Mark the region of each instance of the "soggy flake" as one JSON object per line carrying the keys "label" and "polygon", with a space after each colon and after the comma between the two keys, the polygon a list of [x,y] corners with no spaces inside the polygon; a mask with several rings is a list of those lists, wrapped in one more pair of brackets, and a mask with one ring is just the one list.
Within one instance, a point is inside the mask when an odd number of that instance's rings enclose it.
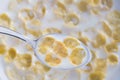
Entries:
{"label": "soggy flake", "polygon": [[80,44],[76,38],[68,37],[64,39],[64,43],[67,48],[74,48],[80,45]]}
{"label": "soggy flake", "polygon": [[56,33],[62,33],[62,31],[60,29],[51,27],[52,28],[46,28],[44,31],[45,34],[49,34]]}
{"label": "soggy flake", "polygon": [[105,76],[105,74],[103,72],[99,71],[94,71],[96,72],[92,72],[89,76],[89,80],[104,80]]}
{"label": "soggy flake", "polygon": [[113,0],[101,0],[101,4],[100,2],[101,7],[105,10],[108,10],[112,8],[113,4]]}
{"label": "soggy flake", "polygon": [[75,26],[79,24],[80,20],[77,14],[73,13],[70,13],[66,15],[64,20],[66,25],[68,25]]}
{"label": "soggy flake", "polygon": [[89,11],[88,10],[88,3],[85,1],[83,0],[77,3],[77,5],[78,9],[83,12]]}
{"label": "soggy flake", "polygon": [[105,48],[106,52],[110,53],[111,52],[117,52],[118,50],[118,46],[116,42],[112,42],[108,44],[106,44]]}
{"label": "soggy flake", "polygon": [[102,24],[104,32],[110,37],[112,36],[112,31],[110,27],[110,25],[109,25],[105,22],[102,23]]}
{"label": "soggy flake", "polygon": [[9,62],[8,63],[12,62],[15,58],[17,54],[16,50],[14,49],[16,48],[11,48],[8,50],[8,54],[6,55],[5,56],[5,62]]}
{"label": "soggy flake", "polygon": [[0,55],[6,54],[4,53],[8,50],[6,50],[6,46],[4,44],[0,44]]}
{"label": "soggy flake", "polygon": [[67,57],[68,56],[68,52],[66,46],[64,45],[65,44],[59,41],[55,41],[53,48],[54,52],[61,57]]}
{"label": "soggy flake", "polygon": [[61,63],[61,59],[60,59],[57,57],[52,55],[52,53],[48,53],[45,58],[45,60],[48,64],[52,66],[56,66],[60,64]]}
{"label": "soggy flake", "polygon": [[31,66],[32,62],[32,56],[29,54],[18,54],[15,60],[15,64],[18,68],[22,69],[25,68],[29,68]]}
{"label": "soggy flake", "polygon": [[11,24],[11,20],[9,16],[7,15],[9,14],[4,13],[2,14],[0,14],[0,24],[6,26],[10,26]]}
{"label": "soggy flake", "polygon": [[19,18],[24,21],[32,20],[35,16],[34,12],[30,9],[26,8],[24,8],[20,10],[18,14]]}
{"label": "soggy flake", "polygon": [[107,65],[107,60],[105,59],[96,59],[95,62],[95,70],[98,71],[106,71]]}
{"label": "soggy flake", "polygon": [[72,54],[71,52],[69,59],[70,57],[70,61],[73,63],[71,64],[80,65],[81,64],[85,56],[85,52],[84,49],[80,48],[75,48],[74,50],[73,48]]}
{"label": "soggy flake", "polygon": [[118,64],[118,60],[119,62],[118,57],[116,54],[112,54],[108,56],[108,61],[112,64]]}

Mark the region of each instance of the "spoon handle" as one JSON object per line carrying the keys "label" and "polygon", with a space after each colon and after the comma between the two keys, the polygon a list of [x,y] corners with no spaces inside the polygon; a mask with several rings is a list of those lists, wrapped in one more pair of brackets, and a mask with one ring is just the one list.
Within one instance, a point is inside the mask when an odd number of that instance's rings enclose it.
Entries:
{"label": "spoon handle", "polygon": [[34,41],[31,40],[27,37],[19,33],[9,29],[5,27],[0,26],[0,33],[3,34],[15,37],[22,40],[23,41],[24,41],[32,45],[33,46],[34,45]]}

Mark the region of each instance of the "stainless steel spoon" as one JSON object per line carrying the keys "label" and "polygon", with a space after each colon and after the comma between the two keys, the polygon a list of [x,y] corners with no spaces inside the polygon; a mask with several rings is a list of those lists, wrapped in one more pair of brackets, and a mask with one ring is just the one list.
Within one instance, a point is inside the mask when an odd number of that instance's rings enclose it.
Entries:
{"label": "stainless steel spoon", "polygon": [[84,44],[80,42],[82,47],[83,47],[86,53],[86,56],[84,60],[80,65],[76,66],[69,66],[67,63],[61,66],[57,65],[59,66],[52,66],[47,63],[44,58],[41,57],[40,52],[39,54],[37,47],[38,49],[38,45],[44,37],[49,36],[53,36],[57,38],[61,38],[67,36],[64,34],[55,34],[57,33],[53,34],[49,34],[41,36],[40,38],[36,40],[32,40],[25,36],[19,33],[9,29],[5,27],[0,26],[0,32],[1,34],[5,34],[11,36],[21,39],[21,40],[26,42],[31,45],[34,51],[35,56],[44,64],[48,66],[49,67],[57,69],[66,69],[64,70],[68,69],[72,69],[79,68],[83,67],[90,62],[91,58],[91,54],[89,50]]}

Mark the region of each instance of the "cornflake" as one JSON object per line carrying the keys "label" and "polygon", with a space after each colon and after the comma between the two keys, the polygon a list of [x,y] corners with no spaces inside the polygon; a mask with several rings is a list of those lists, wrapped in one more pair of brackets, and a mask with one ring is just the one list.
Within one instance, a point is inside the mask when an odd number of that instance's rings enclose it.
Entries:
{"label": "cornflake", "polygon": [[25,79],[26,80],[36,80],[36,76],[33,74],[26,74]]}
{"label": "cornflake", "polygon": [[55,41],[53,48],[54,52],[61,57],[67,57],[68,55],[67,49],[65,45],[63,45],[65,44],[59,41]]}
{"label": "cornflake", "polygon": [[19,14],[18,14],[20,19],[26,22],[26,21],[31,20],[35,17],[35,16],[32,10],[31,9],[23,8],[25,9],[21,9],[19,12]]}
{"label": "cornflake", "polygon": [[75,1],[73,0],[64,0],[64,3],[67,4],[71,4]]}
{"label": "cornflake", "polygon": [[51,48],[52,48],[53,44],[55,41],[56,40],[52,37],[45,37],[39,46],[39,53],[40,51],[43,55],[44,54]]}
{"label": "cornflake", "polygon": [[52,28],[46,28],[44,32],[46,34],[58,33],[62,33],[62,31],[56,28],[50,27]]}
{"label": "cornflake", "polygon": [[18,54],[15,60],[15,64],[18,68],[22,69],[23,68],[29,68],[31,66],[32,62],[32,56],[29,54]]}
{"label": "cornflake", "polygon": [[104,80],[105,76],[106,75],[102,72],[100,71],[96,71],[92,73],[89,75],[89,80]]}
{"label": "cornflake", "polygon": [[96,37],[96,44],[97,42],[98,46],[102,46],[106,44],[106,38],[104,34],[102,33],[98,33]]}
{"label": "cornflake", "polygon": [[105,46],[106,53],[107,51],[108,53],[111,52],[117,52],[118,51],[118,47],[117,43],[113,41],[113,42],[110,43]]}
{"label": "cornflake", "polygon": [[9,63],[10,62],[12,62],[15,58],[17,54],[16,50],[14,48],[10,48],[8,51],[8,53],[5,57],[5,61]]}
{"label": "cornflake", "polygon": [[58,0],[56,5],[57,7],[58,8],[54,9],[54,12],[57,17],[61,17],[64,18],[67,13],[67,8],[66,10],[65,4],[59,1]]}
{"label": "cornflake", "polygon": [[92,61],[94,61],[95,60],[97,56],[96,57],[96,52],[92,50],[91,51],[92,57]]}
{"label": "cornflake", "polygon": [[9,79],[12,80],[23,80],[23,78],[16,69],[10,69],[9,66],[6,70],[6,73]]}
{"label": "cornflake", "polygon": [[43,2],[38,2],[33,8],[33,9],[35,13],[38,18],[43,18],[45,16],[47,8],[46,10],[46,7],[41,3]]}
{"label": "cornflake", "polygon": [[72,49],[80,45],[80,44],[76,38],[68,37],[64,39],[64,43],[67,48],[72,48]]}
{"label": "cornflake", "polygon": [[80,21],[78,15],[74,13],[70,13],[66,15],[64,20],[66,25],[69,25],[74,26],[78,25]]}
{"label": "cornflake", "polygon": [[100,2],[100,0],[87,0],[87,1],[89,4],[90,5],[94,7],[97,6],[99,6]]}
{"label": "cornflake", "polygon": [[79,39],[80,41],[86,45],[87,45],[87,44],[89,40],[86,36],[81,36]]}
{"label": "cornflake", "polygon": [[1,14],[0,15],[0,23],[1,25],[10,26],[11,24],[11,20],[9,16],[5,13]]}
{"label": "cornflake", "polygon": [[112,36],[112,31],[109,25],[105,22],[102,23],[102,24],[104,32],[110,37]]}
{"label": "cornflake", "polygon": [[42,64],[40,61],[36,61],[35,64],[37,65],[41,65],[46,73],[47,72],[50,70],[50,67],[47,66]]}
{"label": "cornflake", "polygon": [[33,19],[31,22],[32,25],[35,26],[41,26],[41,23],[39,19]]}
{"label": "cornflake", "polygon": [[74,49],[73,49],[72,53],[71,53],[69,58],[72,63],[72,64],[79,65],[81,64],[85,56],[85,54],[84,49],[80,48],[76,48]]}
{"label": "cornflake", "polygon": [[120,35],[116,32],[113,33],[113,38],[116,42],[120,42]]}
{"label": "cornflake", "polygon": [[109,14],[108,12],[107,19],[109,22],[109,23],[115,27],[119,25],[120,25],[120,12],[116,10],[113,10],[115,11],[111,11]]}
{"label": "cornflake", "polygon": [[53,56],[55,57],[53,57],[52,53],[48,53],[45,58],[45,60],[49,65],[56,66],[60,64],[61,62],[61,60],[57,57]]}
{"label": "cornflake", "polygon": [[106,9],[108,10],[112,8],[113,4],[113,0],[101,0],[101,4],[100,2],[101,6],[102,8],[103,6],[103,9],[107,10]]}
{"label": "cornflake", "polygon": [[108,61],[112,64],[118,64],[118,60],[119,62],[118,57],[116,54],[112,54],[108,56]]}
{"label": "cornflake", "polygon": [[37,30],[27,29],[27,31],[35,37],[37,37],[37,38],[41,36],[42,34],[41,30]]}
{"label": "cornflake", "polygon": [[77,5],[78,9],[83,12],[86,12],[88,9],[88,3],[85,1],[83,0],[77,3]]}
{"label": "cornflake", "polygon": [[0,55],[6,54],[4,53],[8,50],[6,50],[6,46],[4,44],[0,44]]}
{"label": "cornflake", "polygon": [[98,71],[105,71],[107,67],[107,60],[105,59],[96,59],[95,62],[95,70]]}

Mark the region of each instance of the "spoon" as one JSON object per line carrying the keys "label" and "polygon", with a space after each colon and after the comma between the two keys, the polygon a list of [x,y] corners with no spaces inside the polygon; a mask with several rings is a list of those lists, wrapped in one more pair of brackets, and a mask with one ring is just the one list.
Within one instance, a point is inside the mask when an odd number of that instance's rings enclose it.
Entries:
{"label": "spoon", "polygon": [[57,39],[60,39],[65,37],[69,35],[55,33],[53,34],[49,34],[43,35],[39,38],[35,40],[32,40],[25,36],[19,33],[9,29],[5,27],[0,26],[0,33],[3,34],[4,34],[15,37],[22,40],[23,41],[24,41],[31,45],[34,51],[34,54],[37,58],[39,60],[44,64],[49,67],[56,69],[61,69],[68,70],[77,68],[81,68],[88,64],[90,62],[91,58],[91,54],[89,50],[83,43],[78,40],[79,41],[81,46],[85,51],[86,55],[84,59],[81,64],[76,66],[74,65],[68,65],[70,64],[66,61],[62,62],[65,64],[62,65],[52,66],[48,64],[38,51],[38,48],[39,44],[42,40],[44,38],[48,36],[51,36]]}

